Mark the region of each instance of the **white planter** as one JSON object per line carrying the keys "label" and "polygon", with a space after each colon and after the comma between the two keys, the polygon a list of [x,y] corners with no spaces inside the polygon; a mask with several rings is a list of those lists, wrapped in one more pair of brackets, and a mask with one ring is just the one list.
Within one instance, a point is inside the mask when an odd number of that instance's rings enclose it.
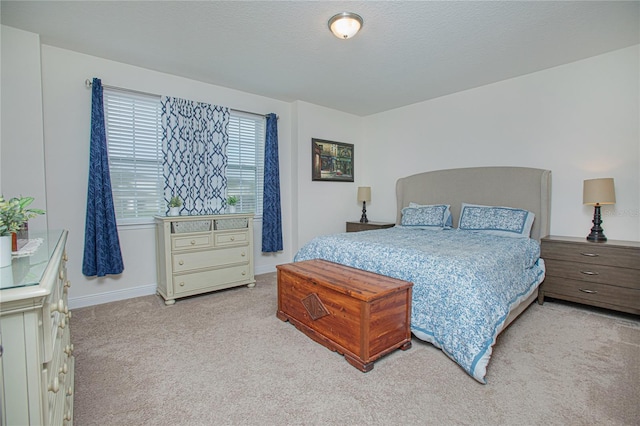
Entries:
{"label": "white planter", "polygon": [[0,267],[4,267],[11,266],[12,260],[12,236],[2,236],[0,239]]}
{"label": "white planter", "polygon": [[179,216],[180,212],[180,207],[170,207],[169,214],[167,215],[172,216]]}
{"label": "white planter", "polygon": [[234,204],[233,206],[229,205],[228,208],[229,213],[233,214],[236,213],[236,207]]}

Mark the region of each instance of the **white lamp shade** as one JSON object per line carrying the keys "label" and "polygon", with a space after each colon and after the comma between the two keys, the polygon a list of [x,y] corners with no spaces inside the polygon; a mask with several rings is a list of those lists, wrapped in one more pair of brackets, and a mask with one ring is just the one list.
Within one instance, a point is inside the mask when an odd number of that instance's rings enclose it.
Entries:
{"label": "white lamp shade", "polygon": [[357,195],[359,203],[360,202],[369,202],[371,199],[371,187],[358,187],[358,191]]}
{"label": "white lamp shade", "polygon": [[356,35],[361,28],[363,23],[362,18],[356,14],[347,12],[343,12],[334,16],[329,20],[328,24],[331,31],[335,36],[341,39],[348,39]]}
{"label": "white lamp shade", "polygon": [[614,182],[614,178],[600,178],[598,179],[594,179],[584,180],[583,193],[583,204],[596,205],[615,204],[616,200],[615,195]]}

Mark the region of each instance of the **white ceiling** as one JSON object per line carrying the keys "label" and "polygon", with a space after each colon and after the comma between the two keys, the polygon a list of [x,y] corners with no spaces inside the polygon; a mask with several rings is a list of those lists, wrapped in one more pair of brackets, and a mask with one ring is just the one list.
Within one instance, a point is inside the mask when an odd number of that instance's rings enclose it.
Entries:
{"label": "white ceiling", "polygon": [[[299,100],[363,116],[399,107],[556,66],[640,43],[640,2],[559,1],[470,1],[199,1],[4,1],[0,3],[1,24],[40,34],[42,43],[290,102]],[[327,21],[332,15],[343,11],[356,12],[364,18],[363,30],[351,40],[339,40],[327,29]]]}

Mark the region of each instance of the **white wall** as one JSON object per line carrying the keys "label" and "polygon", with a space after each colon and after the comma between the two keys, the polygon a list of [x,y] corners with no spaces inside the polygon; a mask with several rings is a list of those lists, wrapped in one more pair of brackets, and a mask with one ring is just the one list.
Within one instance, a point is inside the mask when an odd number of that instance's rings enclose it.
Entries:
{"label": "white wall", "polygon": [[[36,198],[30,207],[43,209],[47,209],[45,186],[43,136],[42,99],[40,52],[40,40],[38,35],[2,25],[1,30],[1,50],[2,54],[1,77],[1,97],[2,110],[0,123],[5,123],[1,127],[1,154],[0,191],[7,199],[18,196],[30,196]],[[29,221],[30,231],[46,230],[47,216],[40,216]]]}
{"label": "white wall", "polygon": [[[296,118],[295,141],[297,151],[294,155],[297,162],[291,165],[296,174],[296,196],[297,222],[294,233],[298,242],[295,250],[315,236],[345,231],[346,221],[359,220],[362,206],[357,202],[357,186],[369,186],[368,173],[370,166],[365,160],[366,146],[362,139],[362,118],[349,114],[300,101],[294,103],[294,113]],[[311,148],[312,138],[354,144],[354,182],[311,181],[312,152]]]}
{"label": "white wall", "polygon": [[586,237],[592,225],[593,207],[582,205],[582,187],[584,178],[614,177],[618,202],[612,206],[603,206],[603,227],[609,239],[640,240],[640,204],[639,67],[639,45],[577,62],[374,115],[364,118],[364,137],[370,150],[371,183],[375,192],[387,202],[376,206],[376,216],[385,220],[395,221],[395,181],[399,177],[424,171],[450,168],[497,165],[544,168],[552,171],[552,199],[551,234]]}
{"label": "white wall", "polygon": [[[125,270],[120,277],[86,278],[81,273],[84,240],[90,125],[91,91],[85,87],[85,79],[97,77],[105,84],[144,92],[169,95],[223,105],[236,109],[264,113],[275,112],[279,117],[280,164],[290,164],[290,104],[225,88],[219,87],[49,46],[42,45],[42,68],[47,188],[49,225],[51,229],[68,228],[69,275],[73,285],[70,292],[71,305],[79,306],[153,293],[156,285],[155,234],[153,226],[120,226],[119,232]],[[255,273],[271,272],[277,263],[286,263],[292,256],[291,232],[287,226],[283,231],[285,252],[269,255],[261,255],[261,223],[257,221],[255,237]],[[282,181],[283,223],[291,223],[291,193],[288,184],[291,180],[289,167],[282,167],[281,177]]]}

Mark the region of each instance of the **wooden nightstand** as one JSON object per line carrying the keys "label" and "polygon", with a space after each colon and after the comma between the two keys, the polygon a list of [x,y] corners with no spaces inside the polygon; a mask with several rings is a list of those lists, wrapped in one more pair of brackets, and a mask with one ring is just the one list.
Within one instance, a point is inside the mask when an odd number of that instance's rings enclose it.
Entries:
{"label": "wooden nightstand", "polygon": [[588,242],[584,238],[549,236],[541,239],[541,255],[546,265],[546,277],[540,287],[538,301],[541,305],[546,297],[551,297],[640,315],[640,242],[610,240],[603,243]]}
{"label": "wooden nightstand", "polygon": [[364,223],[358,222],[346,222],[346,232],[356,232],[370,230],[389,228],[394,227],[396,223],[382,222],[370,222],[372,221]]}

